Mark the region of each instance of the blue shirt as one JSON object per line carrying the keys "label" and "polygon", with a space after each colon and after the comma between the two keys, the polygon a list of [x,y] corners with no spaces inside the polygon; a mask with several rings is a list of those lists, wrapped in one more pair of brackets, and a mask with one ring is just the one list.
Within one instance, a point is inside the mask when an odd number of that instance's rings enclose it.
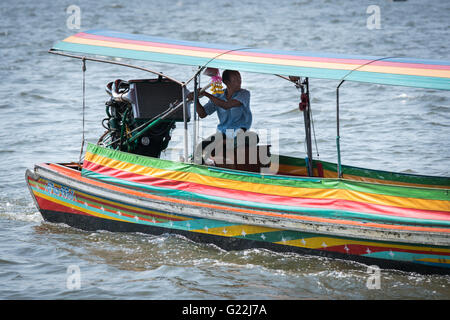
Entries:
{"label": "blue shirt", "polygon": [[[216,111],[219,119],[219,123],[217,129],[223,133],[228,129],[236,130],[240,128],[250,129],[252,121],[252,115],[250,109],[250,91],[242,89],[232,95],[231,99],[238,100],[242,104],[239,106],[233,107],[229,109],[225,109],[216,105],[210,100],[204,107],[205,111],[209,116]],[[227,102],[226,95],[227,91],[225,90],[223,94],[215,94],[215,97]]]}

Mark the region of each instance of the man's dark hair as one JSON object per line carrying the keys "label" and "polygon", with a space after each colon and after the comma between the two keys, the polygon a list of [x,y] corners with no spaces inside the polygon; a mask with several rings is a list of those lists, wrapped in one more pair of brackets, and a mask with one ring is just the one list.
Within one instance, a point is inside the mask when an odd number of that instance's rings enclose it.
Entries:
{"label": "man's dark hair", "polygon": [[230,77],[232,73],[237,72],[239,71],[231,70],[224,70],[222,74],[222,80],[224,83],[228,83],[230,81]]}

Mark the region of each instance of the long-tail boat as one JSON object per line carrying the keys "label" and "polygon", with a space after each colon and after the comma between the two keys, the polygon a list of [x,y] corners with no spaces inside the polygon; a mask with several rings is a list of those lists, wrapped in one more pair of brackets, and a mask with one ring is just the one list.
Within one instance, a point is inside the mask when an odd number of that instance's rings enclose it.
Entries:
{"label": "long-tail boat", "polygon": [[[105,30],[91,30],[75,34],[57,43],[48,52],[82,60],[84,73],[86,60],[116,64],[148,71],[154,75],[153,79],[117,80],[107,84],[106,117],[102,123],[106,130],[96,145],[89,143],[78,161],[62,163],[41,163],[26,172],[26,182],[37,207],[45,220],[87,230],[106,230],[114,232],[138,232],[152,234],[179,234],[195,241],[213,243],[225,249],[267,248],[271,250],[346,259],[380,267],[427,273],[450,274],[450,178],[372,170],[342,165],[340,159],[339,90],[344,81],[352,81],[450,91],[450,62],[418,59],[281,51],[177,40]],[[193,137],[193,147],[197,144],[195,132],[189,137],[188,122],[198,122],[195,112],[199,90],[199,81],[204,70],[229,69],[278,76],[288,80],[301,92],[299,114],[303,113],[306,137],[307,157],[300,158],[271,154],[270,146],[247,141],[242,145],[227,146],[206,164],[195,163],[188,147],[189,138]],[[335,164],[313,159],[311,136],[311,108],[309,96],[309,78],[336,80],[336,145],[338,157]],[[199,68],[183,82],[163,73],[104,57],[124,58],[162,63],[190,65]],[[184,125],[184,156],[178,161],[162,159],[161,152],[167,148],[172,130],[178,121]],[[257,153],[256,160],[246,156],[239,162],[233,157],[238,149],[246,154]],[[194,86],[192,102],[188,101],[188,85]]]}

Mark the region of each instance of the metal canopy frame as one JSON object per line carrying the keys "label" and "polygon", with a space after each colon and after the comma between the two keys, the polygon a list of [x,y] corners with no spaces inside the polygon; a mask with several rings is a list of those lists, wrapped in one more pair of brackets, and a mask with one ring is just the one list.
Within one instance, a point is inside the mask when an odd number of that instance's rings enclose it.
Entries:
{"label": "metal canopy frame", "polygon": [[[226,53],[222,53],[211,59],[197,70],[191,78],[187,82],[183,82],[176,79],[163,73],[146,68],[130,64],[103,59],[64,53],[50,49],[49,53],[63,56],[83,60],[83,67],[86,61],[91,61],[112,64],[136,69],[154,74],[168,79],[178,84],[182,87],[182,92],[183,102],[174,107],[166,111],[162,117],[166,117],[182,106],[183,107],[184,139],[184,162],[188,162],[188,152],[189,148],[188,137],[187,112],[187,105],[185,97],[185,91],[189,82],[194,81],[194,90],[193,113],[194,120],[193,145],[193,155],[195,152],[197,134],[196,130],[197,118],[195,117],[196,113],[200,74],[212,60]],[[303,94],[305,87],[308,98],[307,108],[303,112],[305,129],[307,152],[307,161],[306,165],[308,170],[308,175],[312,177],[313,173],[312,143],[311,140],[311,120],[309,92],[309,78],[305,77],[304,83],[299,83],[288,77],[276,74],[274,75],[295,84],[297,88],[301,88]],[[349,71],[341,80],[336,89],[336,137],[337,159],[337,177],[342,179],[342,171],[340,145],[339,90],[342,84],[346,81],[345,78],[358,69],[373,62],[394,57],[385,57],[375,60],[373,60],[354,69]],[[149,128],[158,123],[162,118],[156,119],[154,118],[149,121],[135,130],[145,127],[144,131]],[[202,92],[210,86],[208,85],[202,88]],[[240,49],[229,50],[231,51],[247,49],[245,47]],[[133,138],[134,141],[139,135]],[[81,154],[84,144],[82,144]]]}

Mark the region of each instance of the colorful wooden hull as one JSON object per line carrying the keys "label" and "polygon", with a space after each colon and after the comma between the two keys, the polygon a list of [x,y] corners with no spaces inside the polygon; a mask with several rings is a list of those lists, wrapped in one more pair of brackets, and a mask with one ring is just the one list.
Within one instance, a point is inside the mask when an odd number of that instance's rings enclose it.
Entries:
{"label": "colorful wooden hull", "polygon": [[449,189],[445,185],[435,188],[415,187],[327,178],[306,178],[265,175],[211,168],[134,155],[88,145],[82,172],[63,165],[53,164],[36,165],[34,172],[27,171],[26,179],[37,206],[46,220],[66,224],[86,230],[104,230],[124,232],[140,232],[156,234],[177,233],[197,241],[214,243],[226,249],[240,249],[254,247],[267,248],[276,251],[288,251],[347,259],[387,268],[434,273],[450,273],[450,212]]}

